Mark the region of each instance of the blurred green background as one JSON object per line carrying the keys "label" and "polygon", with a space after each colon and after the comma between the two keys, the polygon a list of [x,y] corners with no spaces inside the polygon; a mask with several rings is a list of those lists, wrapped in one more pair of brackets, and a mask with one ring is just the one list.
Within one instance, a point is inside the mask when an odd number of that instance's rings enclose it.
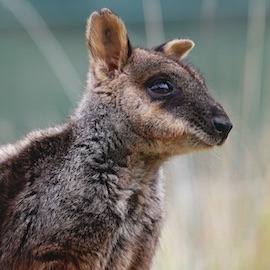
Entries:
{"label": "blurred green background", "polygon": [[12,142],[22,137],[31,130],[43,128],[63,122],[72,112],[84,90],[88,64],[88,57],[84,39],[85,23],[87,18],[92,11],[107,7],[111,9],[125,21],[131,42],[135,46],[150,47],[177,37],[188,37],[194,40],[196,46],[187,59],[203,73],[211,93],[221,102],[234,124],[234,128],[226,145],[207,152],[175,158],[166,164],[166,189],[168,201],[168,215],[158,253],[153,266],[153,270],[174,269],[206,270],[227,269],[270,270],[270,90],[270,3],[266,0],[157,0],[135,1],[105,0],[67,0],[63,1],[49,0],[0,0],[0,144]]}

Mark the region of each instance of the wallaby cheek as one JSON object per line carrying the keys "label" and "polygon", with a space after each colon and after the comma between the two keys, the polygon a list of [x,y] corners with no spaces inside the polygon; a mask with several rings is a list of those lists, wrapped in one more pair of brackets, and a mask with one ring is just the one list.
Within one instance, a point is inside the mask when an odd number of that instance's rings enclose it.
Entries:
{"label": "wallaby cheek", "polygon": [[136,127],[136,131],[140,133],[140,135],[149,139],[161,141],[169,141],[182,140],[183,135],[187,128],[186,122],[176,118],[168,112],[162,109],[161,103],[155,102],[150,102],[147,96],[139,98],[134,96],[134,100],[132,95],[128,95],[123,101],[125,110],[127,117],[131,122],[134,127]]}

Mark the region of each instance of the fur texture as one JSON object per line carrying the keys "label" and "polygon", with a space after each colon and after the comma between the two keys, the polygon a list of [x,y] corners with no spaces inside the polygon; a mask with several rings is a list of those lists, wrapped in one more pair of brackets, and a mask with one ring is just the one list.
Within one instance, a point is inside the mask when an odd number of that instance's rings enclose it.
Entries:
{"label": "fur texture", "polygon": [[109,10],[105,9],[92,14],[87,25],[86,37],[90,58],[90,67],[86,92],[75,113],[66,124],[48,130],[30,133],[27,138],[18,143],[1,148],[0,153],[0,270],[47,270],[51,269],[112,270],[127,270],[150,269],[152,259],[156,249],[164,217],[162,177],[161,164],[171,156],[220,145],[225,141],[231,128],[231,124],[224,110],[208,93],[203,79],[195,70],[179,58],[186,54],[194,44],[188,41],[173,41],[154,50],[135,49],[131,47],[125,27],[121,20]]}

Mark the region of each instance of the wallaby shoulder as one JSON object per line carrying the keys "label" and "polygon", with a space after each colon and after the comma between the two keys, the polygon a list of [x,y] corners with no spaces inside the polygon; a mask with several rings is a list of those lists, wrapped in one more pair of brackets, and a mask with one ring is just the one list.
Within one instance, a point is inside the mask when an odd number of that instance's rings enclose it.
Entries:
{"label": "wallaby shoulder", "polygon": [[25,188],[29,187],[44,169],[48,172],[50,169],[46,164],[50,163],[50,167],[57,166],[60,160],[64,159],[69,145],[72,140],[72,124],[70,123],[45,130],[35,131],[28,134],[26,138],[14,144],[9,144],[0,148],[0,228],[5,217],[4,213],[6,208],[15,197],[19,193]]}

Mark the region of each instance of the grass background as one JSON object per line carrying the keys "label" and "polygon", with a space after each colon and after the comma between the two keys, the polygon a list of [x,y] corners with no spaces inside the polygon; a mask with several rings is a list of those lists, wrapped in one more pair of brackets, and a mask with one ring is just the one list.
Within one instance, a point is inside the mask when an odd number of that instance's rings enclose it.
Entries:
{"label": "grass background", "polygon": [[194,40],[196,45],[188,60],[196,66],[203,73],[210,91],[222,104],[233,122],[234,128],[226,145],[211,151],[178,157],[165,164],[168,215],[159,249],[152,269],[229,270],[270,270],[270,105],[270,3],[266,0],[193,0],[187,1],[166,0],[127,1],[113,0],[80,1],[26,0],[0,0],[0,144],[16,141],[32,129],[52,126],[65,120],[72,111],[83,91],[88,67],[88,58],[84,38],[84,25],[88,15],[93,11],[105,7],[113,9],[126,23],[132,44],[142,46],[152,46],[177,37],[188,37]]}

